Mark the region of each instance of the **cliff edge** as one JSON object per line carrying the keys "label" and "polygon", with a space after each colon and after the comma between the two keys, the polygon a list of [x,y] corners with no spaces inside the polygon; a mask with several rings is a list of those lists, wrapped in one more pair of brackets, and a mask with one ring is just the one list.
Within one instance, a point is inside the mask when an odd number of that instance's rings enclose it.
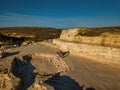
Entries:
{"label": "cliff edge", "polygon": [[87,58],[91,58],[89,59],[94,60],[101,63],[108,64],[113,66],[120,65],[120,34],[120,28],[118,27],[110,27],[108,28],[77,28],[65,30],[63,30],[61,35],[59,39],[54,39],[53,42],[58,48],[62,50],[69,51],[73,54],[79,56],[81,56]]}

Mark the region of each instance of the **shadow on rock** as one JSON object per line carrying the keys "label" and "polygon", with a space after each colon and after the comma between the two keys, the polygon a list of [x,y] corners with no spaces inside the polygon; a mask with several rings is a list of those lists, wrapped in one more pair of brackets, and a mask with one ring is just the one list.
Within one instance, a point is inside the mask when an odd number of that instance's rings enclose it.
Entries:
{"label": "shadow on rock", "polygon": [[4,53],[1,58],[5,58],[11,56],[19,54],[20,51],[16,51],[18,52],[4,52]]}
{"label": "shadow on rock", "polygon": [[[60,73],[58,73],[52,76],[52,77],[45,81],[43,82],[48,84],[52,86],[53,86],[54,90],[83,90],[84,86],[85,85],[80,86],[76,81],[69,76],[63,75],[65,76],[60,76]],[[85,89],[87,90],[97,90],[95,88],[91,87],[87,88]]]}
{"label": "shadow on rock", "polygon": [[91,87],[87,88],[85,89],[87,90],[97,90],[95,88]]}
{"label": "shadow on rock", "polygon": [[32,57],[28,55],[24,56],[23,57],[24,61],[21,61],[19,58],[15,57],[12,63],[12,72],[14,75],[15,76],[21,79],[21,86],[18,86],[20,90],[27,90],[27,88],[31,86],[34,82],[35,81],[36,73],[35,73],[32,71],[36,68],[35,67],[31,65],[30,61],[32,60]]}
{"label": "shadow on rock", "polygon": [[83,90],[83,86],[81,86],[73,79],[71,79],[71,77],[64,75],[65,76],[60,76],[60,73],[58,73],[56,74],[47,80],[45,81],[44,82],[54,87],[55,90]]}
{"label": "shadow on rock", "polygon": [[67,51],[65,52],[61,50],[56,53],[56,54],[62,58],[64,58],[70,54],[70,51]]}

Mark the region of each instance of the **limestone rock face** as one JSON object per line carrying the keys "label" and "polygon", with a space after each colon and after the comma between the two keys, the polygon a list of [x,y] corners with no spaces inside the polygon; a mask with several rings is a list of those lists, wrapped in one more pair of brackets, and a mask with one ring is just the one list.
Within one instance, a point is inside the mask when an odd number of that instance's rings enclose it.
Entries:
{"label": "limestone rock face", "polygon": [[53,42],[54,45],[61,50],[66,51],[70,51],[72,55],[73,54],[79,56],[86,57],[84,58],[89,58],[101,63],[109,64],[117,66],[119,66],[120,65],[119,61],[120,63],[120,28],[75,28],[73,29],[63,30],[61,35],[59,39],[54,39]]}
{"label": "limestone rock face", "polygon": [[79,30],[80,29],[75,28],[77,29],[64,30],[63,30],[61,35],[60,38],[61,39],[66,40],[73,41],[75,36],[78,34]]}
{"label": "limestone rock face", "polygon": [[[71,41],[75,40],[73,38],[79,35],[79,34],[83,34],[90,30],[86,28],[74,28],[74,29],[63,30],[62,33],[60,37],[61,39],[64,39],[64,40],[70,40]],[[73,40],[72,39],[73,39]]]}
{"label": "limestone rock face", "polygon": [[99,31],[99,29],[83,28],[75,28],[73,29],[63,30],[61,35],[60,38],[60,39],[65,41],[76,42],[86,44],[98,45],[107,46],[120,47],[120,33],[118,31],[120,30],[113,30],[113,33],[111,29],[100,29]]}
{"label": "limestone rock face", "polygon": [[119,68],[120,64],[120,48],[116,48],[106,47],[94,45],[83,44],[70,42],[66,42],[58,39],[54,39],[53,42],[57,47],[58,48],[61,50],[66,51],[70,51],[70,54],[72,54],[82,57],[89,58],[93,60],[104,64],[108,64],[112,66],[118,66]]}
{"label": "limestone rock face", "polygon": [[63,30],[62,33],[60,37],[60,39],[68,41],[80,41],[79,36],[78,38],[79,34],[83,34],[89,30],[86,30],[86,28],[73,28],[75,29]]}

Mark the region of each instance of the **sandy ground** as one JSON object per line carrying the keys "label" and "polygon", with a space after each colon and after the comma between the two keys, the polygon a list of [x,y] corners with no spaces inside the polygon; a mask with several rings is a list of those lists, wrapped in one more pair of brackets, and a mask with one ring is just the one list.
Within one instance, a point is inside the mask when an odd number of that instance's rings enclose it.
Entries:
{"label": "sandy ground", "polygon": [[[32,63],[36,68],[36,72],[40,74],[42,74],[46,73],[51,74],[61,72],[61,75],[63,79],[58,80],[60,81],[59,83],[64,87],[70,87],[71,85],[76,86],[69,82],[70,78],[80,86],[84,85],[84,90],[89,87],[92,87],[96,89],[97,90],[120,90],[120,72],[119,68],[114,67],[110,67],[109,65],[99,63],[82,57],[75,56],[71,54],[64,58],[62,58],[56,55],[56,53],[58,50],[58,49],[48,43],[35,43],[32,45],[24,46],[9,50],[6,52],[15,52],[9,56],[4,58],[5,59],[0,60],[0,63],[2,60],[6,61],[4,60],[12,61],[15,56],[20,57],[24,55],[26,55],[31,54],[33,58]],[[53,90],[52,85],[46,85],[47,89],[48,90]],[[59,89],[62,88],[56,85],[59,88],[57,89],[55,87],[55,90],[70,90],[69,88]],[[65,82],[65,78],[66,76],[69,80],[67,82],[67,78]],[[10,67],[10,64],[9,64],[4,67]],[[70,89],[73,90],[80,90],[78,86],[78,89]],[[63,85],[61,84],[64,83]]]}

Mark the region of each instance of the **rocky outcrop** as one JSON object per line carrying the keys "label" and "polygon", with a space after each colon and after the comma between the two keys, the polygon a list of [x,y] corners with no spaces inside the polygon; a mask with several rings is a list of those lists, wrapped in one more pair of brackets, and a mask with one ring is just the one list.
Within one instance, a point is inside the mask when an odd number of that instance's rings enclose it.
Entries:
{"label": "rocky outcrop", "polygon": [[101,30],[97,29],[83,28],[74,28],[76,29],[63,30],[61,35],[60,38],[61,40],[75,42],[86,44],[98,45],[105,46],[120,47],[120,33],[119,31],[120,29],[113,29],[111,32],[111,29],[99,29]]}
{"label": "rocky outcrop", "polygon": [[[51,54],[41,54],[41,53],[35,53],[33,55],[34,56],[34,59],[38,59],[39,61],[36,62],[36,64],[38,63],[41,63],[41,66],[43,64],[45,65],[43,70],[46,70],[47,71],[51,70],[52,73],[56,73],[56,72],[66,72],[66,71],[69,71],[69,68],[68,65],[65,63],[65,61],[63,61],[59,56],[56,55],[51,55]],[[40,64],[38,65],[39,68]],[[51,66],[51,68],[48,68],[49,67]],[[40,73],[41,71],[38,70]],[[50,70],[47,70],[47,68]],[[47,66],[46,68],[45,66]],[[53,66],[54,68],[52,68]],[[35,63],[35,62],[32,62]],[[54,69],[55,69],[55,72]],[[45,62],[43,63],[43,62]],[[46,64],[46,65],[45,64]],[[36,65],[37,66],[37,65]],[[51,65],[52,65],[52,66]],[[54,72],[53,71],[54,71]],[[48,73],[48,72],[47,72]]]}
{"label": "rocky outcrop", "polygon": [[[95,32],[94,28],[92,32],[92,29],[84,28],[74,28],[76,29],[63,30],[61,35],[59,39],[55,39],[53,40],[53,44],[57,46],[60,50],[69,51],[73,54],[79,56],[86,57],[84,58],[89,58],[98,62],[111,65],[115,65],[120,66],[120,47],[119,49],[120,45],[120,33],[115,30],[113,32],[109,30],[98,31],[98,33],[96,29],[96,33],[93,33],[94,30]],[[91,34],[95,34],[93,35]]]}

